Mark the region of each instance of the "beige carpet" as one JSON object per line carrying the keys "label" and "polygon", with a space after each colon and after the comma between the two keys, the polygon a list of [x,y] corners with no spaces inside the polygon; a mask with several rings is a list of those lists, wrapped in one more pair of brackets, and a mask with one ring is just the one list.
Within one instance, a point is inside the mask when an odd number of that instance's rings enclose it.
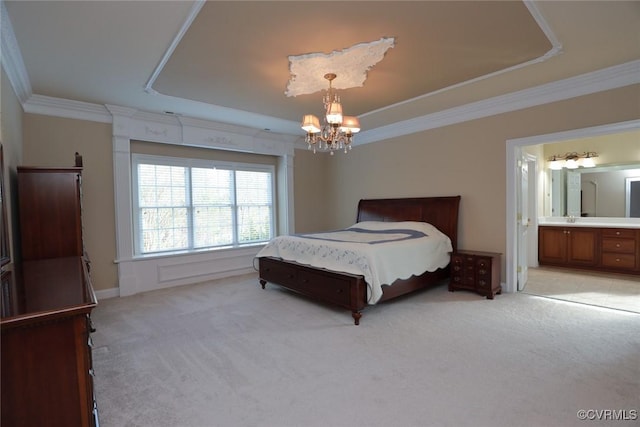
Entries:
{"label": "beige carpet", "polygon": [[525,293],[574,302],[593,305],[603,307],[640,313],[640,277],[625,275],[585,271],[580,271],[549,267],[529,268],[529,278],[524,291]]}
{"label": "beige carpet", "polygon": [[580,421],[576,413],[583,410],[638,410],[640,391],[640,315],[570,303],[520,293],[499,295],[492,301],[468,292],[449,293],[444,286],[366,309],[360,326],[354,326],[349,312],[320,305],[271,285],[261,290],[254,275],[102,301],[94,312],[94,350],[95,386],[102,427],[146,426],[218,426],[313,427],[374,426],[530,427],[603,425],[634,426],[637,422]]}

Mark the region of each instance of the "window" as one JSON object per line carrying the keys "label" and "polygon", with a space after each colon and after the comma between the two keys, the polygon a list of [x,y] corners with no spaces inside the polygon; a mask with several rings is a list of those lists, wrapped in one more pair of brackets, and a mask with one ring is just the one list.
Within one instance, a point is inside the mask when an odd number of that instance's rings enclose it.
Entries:
{"label": "window", "polygon": [[187,251],[225,247],[231,247],[268,241],[274,236],[274,167],[270,165],[260,165],[209,161],[198,159],[176,158],[133,154],[134,234],[137,255],[175,251]]}

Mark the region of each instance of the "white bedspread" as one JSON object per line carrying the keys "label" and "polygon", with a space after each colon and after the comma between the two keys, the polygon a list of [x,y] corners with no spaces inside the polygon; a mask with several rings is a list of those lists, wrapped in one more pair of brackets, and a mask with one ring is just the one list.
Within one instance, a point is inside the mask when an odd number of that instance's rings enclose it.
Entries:
{"label": "white bedspread", "polygon": [[450,239],[431,224],[420,222],[381,222],[369,221],[357,223],[346,229],[323,233],[285,236],[280,236],[273,239],[258,253],[256,257],[274,257],[307,265],[329,269],[335,271],[363,275],[368,285],[368,304],[376,304],[382,295],[382,285],[388,285],[399,279],[407,279],[412,276],[446,267],[449,263],[452,246]]}

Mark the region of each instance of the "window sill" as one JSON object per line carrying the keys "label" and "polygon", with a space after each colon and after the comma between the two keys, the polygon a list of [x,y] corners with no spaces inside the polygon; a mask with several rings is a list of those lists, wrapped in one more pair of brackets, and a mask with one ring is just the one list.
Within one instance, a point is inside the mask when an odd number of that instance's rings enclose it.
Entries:
{"label": "window sill", "polygon": [[211,255],[215,258],[224,258],[230,255],[235,255],[256,252],[266,245],[266,241],[262,243],[248,244],[235,247],[222,247],[214,249],[204,249],[188,251],[176,251],[139,255],[135,255],[130,258],[124,258],[114,260],[116,264],[124,262],[146,261],[160,259],[184,257],[207,255]]}

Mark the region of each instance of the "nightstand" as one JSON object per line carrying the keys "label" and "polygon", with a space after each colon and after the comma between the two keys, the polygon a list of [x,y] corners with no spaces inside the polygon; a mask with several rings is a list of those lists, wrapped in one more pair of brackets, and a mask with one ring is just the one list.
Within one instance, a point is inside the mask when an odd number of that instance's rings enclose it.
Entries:
{"label": "nightstand", "polygon": [[500,263],[501,257],[500,253],[461,250],[454,252],[451,256],[451,277],[448,289],[452,292],[456,290],[470,290],[487,297],[487,299],[493,299],[495,294],[501,294],[500,276],[501,270]]}

